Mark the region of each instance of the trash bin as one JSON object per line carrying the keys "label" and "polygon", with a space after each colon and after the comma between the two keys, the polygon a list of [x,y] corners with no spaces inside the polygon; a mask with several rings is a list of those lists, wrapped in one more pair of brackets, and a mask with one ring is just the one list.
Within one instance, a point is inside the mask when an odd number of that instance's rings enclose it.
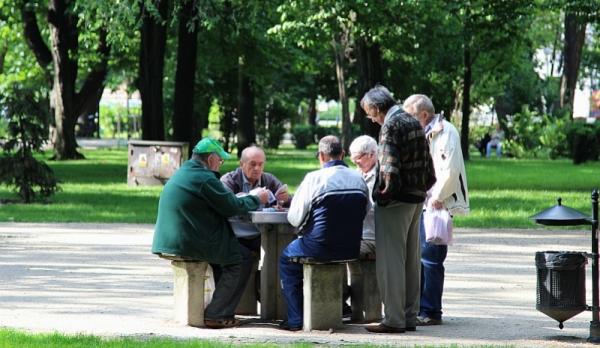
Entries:
{"label": "trash bin", "polygon": [[536,253],[537,283],[537,294],[536,309],[559,322],[559,328],[563,329],[563,322],[580,313],[586,309],[585,272],[585,267],[587,260],[585,253],[579,252],[568,252],[545,251]]}

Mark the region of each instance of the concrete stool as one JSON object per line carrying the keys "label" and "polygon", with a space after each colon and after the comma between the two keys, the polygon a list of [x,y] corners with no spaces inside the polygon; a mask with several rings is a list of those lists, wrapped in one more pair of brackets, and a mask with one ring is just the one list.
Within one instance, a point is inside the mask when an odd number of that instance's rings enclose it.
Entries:
{"label": "concrete stool", "polygon": [[292,257],[289,261],[303,264],[303,273],[304,277],[303,284],[303,331],[310,331],[314,329],[319,330],[326,330],[338,328],[342,325],[342,292],[344,276],[344,272],[346,272],[347,263],[355,260],[339,260],[324,262],[317,261],[312,258],[306,257]]}
{"label": "concrete stool", "polygon": [[250,275],[245,289],[240,301],[236,309],[235,313],[239,315],[258,315],[258,297],[257,284],[258,260],[256,260],[253,265],[253,267]]}
{"label": "concrete stool", "polygon": [[376,274],[376,264],[374,255],[369,255],[366,259],[361,259],[356,262],[349,263],[350,276],[351,280],[351,292],[352,322],[370,322],[380,320],[382,316],[382,303],[379,292]]}
{"label": "concrete stool", "polygon": [[209,264],[203,261],[190,259],[174,255],[164,254],[159,254],[161,258],[170,260],[174,276],[174,285],[173,289],[174,299],[174,318],[176,322],[196,327],[204,327],[204,286],[206,278],[206,271]]}

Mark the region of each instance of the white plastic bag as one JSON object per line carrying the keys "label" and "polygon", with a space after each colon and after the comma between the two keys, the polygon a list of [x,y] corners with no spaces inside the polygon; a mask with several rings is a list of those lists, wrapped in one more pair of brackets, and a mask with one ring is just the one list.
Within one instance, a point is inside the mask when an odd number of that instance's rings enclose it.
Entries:
{"label": "white plastic bag", "polygon": [[438,245],[448,245],[452,243],[452,219],[448,211],[444,209],[434,209],[429,207],[423,214],[426,242]]}

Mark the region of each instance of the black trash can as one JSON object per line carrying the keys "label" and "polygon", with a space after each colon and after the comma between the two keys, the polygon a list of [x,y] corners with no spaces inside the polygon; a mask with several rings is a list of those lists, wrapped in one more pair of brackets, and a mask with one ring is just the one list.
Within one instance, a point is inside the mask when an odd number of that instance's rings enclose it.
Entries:
{"label": "black trash can", "polygon": [[568,252],[545,251],[536,253],[537,283],[537,294],[536,309],[559,322],[559,328],[563,328],[563,322],[580,313],[586,309],[585,272],[585,267],[587,259],[584,253],[578,252]]}

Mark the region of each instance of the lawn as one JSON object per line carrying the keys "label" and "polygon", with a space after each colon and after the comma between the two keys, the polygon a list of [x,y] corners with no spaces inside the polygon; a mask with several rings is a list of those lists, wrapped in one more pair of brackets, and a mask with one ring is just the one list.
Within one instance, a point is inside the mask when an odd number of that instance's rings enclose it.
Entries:
{"label": "lawn", "polygon": [[[600,164],[596,162],[575,166],[569,160],[511,159],[483,159],[476,155],[467,164],[467,171],[472,210],[469,216],[455,218],[455,226],[466,227],[507,228],[511,227],[532,228],[536,226],[528,217],[555,204],[557,197],[563,197],[563,204],[587,213],[591,213],[590,197],[592,188],[600,188]],[[126,185],[127,163],[127,149],[83,150],[87,159],[82,161],[47,162],[53,169],[61,181],[62,191],[55,195],[50,204],[6,204],[0,206],[0,221],[37,222],[93,222],[154,223],[161,187],[130,187]],[[302,151],[287,148],[268,152],[266,170],[276,175],[294,191],[306,172],[319,168],[314,155],[314,149]],[[237,159],[225,161],[222,172],[234,169],[237,165]],[[14,198],[13,193],[6,187],[0,187],[0,198]]]}

